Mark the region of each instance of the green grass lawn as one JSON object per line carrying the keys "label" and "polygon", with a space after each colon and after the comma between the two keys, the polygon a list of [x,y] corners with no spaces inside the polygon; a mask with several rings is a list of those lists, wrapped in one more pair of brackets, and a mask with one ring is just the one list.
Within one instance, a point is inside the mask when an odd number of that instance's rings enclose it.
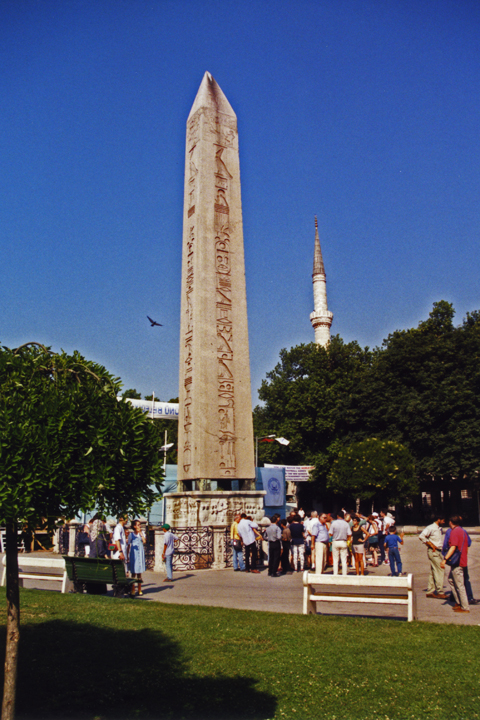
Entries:
{"label": "green grass lawn", "polygon": [[390,620],[290,615],[177,605],[28,590],[21,590],[21,616],[22,622],[17,701],[17,720],[40,720],[44,718],[122,720],[126,718],[260,720],[294,718],[339,720],[480,719],[480,631],[478,627],[399,622]]}

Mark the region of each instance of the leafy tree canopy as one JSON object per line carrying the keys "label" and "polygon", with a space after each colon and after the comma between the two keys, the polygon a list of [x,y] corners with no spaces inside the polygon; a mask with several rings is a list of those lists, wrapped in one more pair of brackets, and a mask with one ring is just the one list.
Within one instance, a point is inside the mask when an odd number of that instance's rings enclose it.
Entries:
{"label": "leafy tree canopy", "polygon": [[140,393],[135,389],[126,389],[126,390],[122,392],[122,397],[125,398],[137,399],[141,399],[141,393]]}
{"label": "leafy tree canopy", "polygon": [[370,433],[397,440],[409,447],[415,458],[419,474],[424,477],[433,476],[452,479],[467,476],[474,480],[480,467],[480,319],[478,312],[470,313],[459,327],[453,325],[454,309],[448,302],[435,303],[429,318],[419,324],[418,328],[394,333],[387,338],[382,348],[375,353],[369,380],[371,397],[364,414],[366,426]]}
{"label": "leafy tree canopy", "polygon": [[142,512],[153,502],[156,493],[150,488],[162,480],[155,432],[143,413],[127,402],[116,400],[120,390],[120,382],[99,365],[85,359],[79,354],[54,353],[38,344],[30,344],[15,350],[0,348],[0,521],[4,522],[19,519],[35,524],[44,519],[53,520],[60,515],[71,517],[91,510],[96,506],[115,514],[122,511]]}
{"label": "leafy tree canopy", "polygon": [[409,500],[418,490],[414,461],[408,449],[396,442],[374,438],[369,438],[363,441],[353,443],[341,451],[330,472],[328,478],[327,487],[331,490],[348,496],[352,499],[368,500],[373,499],[385,506]]}
{"label": "leafy tree canopy", "polygon": [[262,383],[258,396],[266,405],[254,409],[254,424],[256,436],[267,435],[273,432],[290,440],[290,446],[279,446],[276,442],[260,449],[260,458],[265,461],[283,462],[287,464],[311,464],[317,466],[317,476],[329,469],[332,461],[337,455],[343,443],[355,437],[361,425],[361,410],[365,374],[370,364],[370,353],[368,349],[363,350],[356,342],[346,343],[338,336],[334,336],[326,349],[313,343],[280,351],[280,362]]}
{"label": "leafy tree canopy", "polygon": [[453,325],[454,310],[450,302],[440,301],[434,305],[429,317],[415,328],[392,332],[379,349],[363,349],[355,342],[345,343],[335,335],[326,349],[312,343],[281,351],[279,363],[262,384],[258,394],[264,404],[254,410],[254,426],[257,437],[274,433],[292,441],[286,448],[274,443],[259,446],[259,461],[315,465],[314,479],[318,493],[325,493],[328,474],[339,453],[350,444],[372,437],[394,441],[408,448],[415,460],[416,472],[421,479],[442,481],[446,490],[457,491],[466,478],[478,484],[480,465],[480,312],[469,312],[461,325]]}

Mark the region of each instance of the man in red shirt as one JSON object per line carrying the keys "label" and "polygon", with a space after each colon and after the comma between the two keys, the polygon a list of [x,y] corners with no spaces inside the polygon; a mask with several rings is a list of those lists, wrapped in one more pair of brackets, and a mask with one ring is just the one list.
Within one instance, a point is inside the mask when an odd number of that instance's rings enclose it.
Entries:
{"label": "man in red shirt", "polygon": [[452,530],[449,540],[449,548],[440,566],[444,568],[447,561],[451,559],[458,549],[460,556],[456,561],[450,565],[451,569],[448,581],[451,587],[453,596],[455,600],[454,611],[460,613],[465,613],[469,612],[469,605],[464,584],[464,573],[463,568],[467,567],[468,563],[468,538],[466,533],[461,526],[461,519],[459,515],[455,515],[450,518],[449,525]]}

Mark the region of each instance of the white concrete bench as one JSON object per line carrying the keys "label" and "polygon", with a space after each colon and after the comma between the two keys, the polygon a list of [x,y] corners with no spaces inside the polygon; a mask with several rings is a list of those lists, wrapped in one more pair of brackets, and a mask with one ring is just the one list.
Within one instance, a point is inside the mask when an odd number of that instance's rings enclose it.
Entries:
{"label": "white concrete bench", "polygon": [[[63,558],[41,558],[31,557],[27,554],[18,557],[19,571],[19,584],[23,588],[23,579],[33,579],[62,582],[62,587],[61,592],[66,593],[70,588],[70,584],[65,567],[65,562]],[[6,555],[2,560],[3,569],[1,586],[5,586],[6,582]],[[50,572],[55,570],[61,571],[61,574]]]}
{"label": "white concrete bench", "polygon": [[397,577],[371,576],[316,574],[305,571],[303,575],[304,594],[303,605],[303,614],[317,613],[316,603],[323,602],[350,602],[392,605],[407,605],[408,621],[414,620],[416,616],[416,607],[414,589],[414,580],[412,574]]}

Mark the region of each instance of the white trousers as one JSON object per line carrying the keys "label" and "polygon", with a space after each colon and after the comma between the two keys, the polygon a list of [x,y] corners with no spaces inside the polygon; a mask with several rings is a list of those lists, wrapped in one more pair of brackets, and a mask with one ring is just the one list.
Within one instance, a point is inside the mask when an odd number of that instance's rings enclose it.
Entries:
{"label": "white trousers", "polygon": [[322,542],[315,542],[315,572],[318,574],[322,574],[325,568],[327,556],[327,551],[328,545]]}
{"label": "white trousers", "polygon": [[347,575],[347,541],[337,540],[332,542],[333,570],[333,575],[338,575],[339,564],[339,560],[341,557],[342,569],[342,575]]}

